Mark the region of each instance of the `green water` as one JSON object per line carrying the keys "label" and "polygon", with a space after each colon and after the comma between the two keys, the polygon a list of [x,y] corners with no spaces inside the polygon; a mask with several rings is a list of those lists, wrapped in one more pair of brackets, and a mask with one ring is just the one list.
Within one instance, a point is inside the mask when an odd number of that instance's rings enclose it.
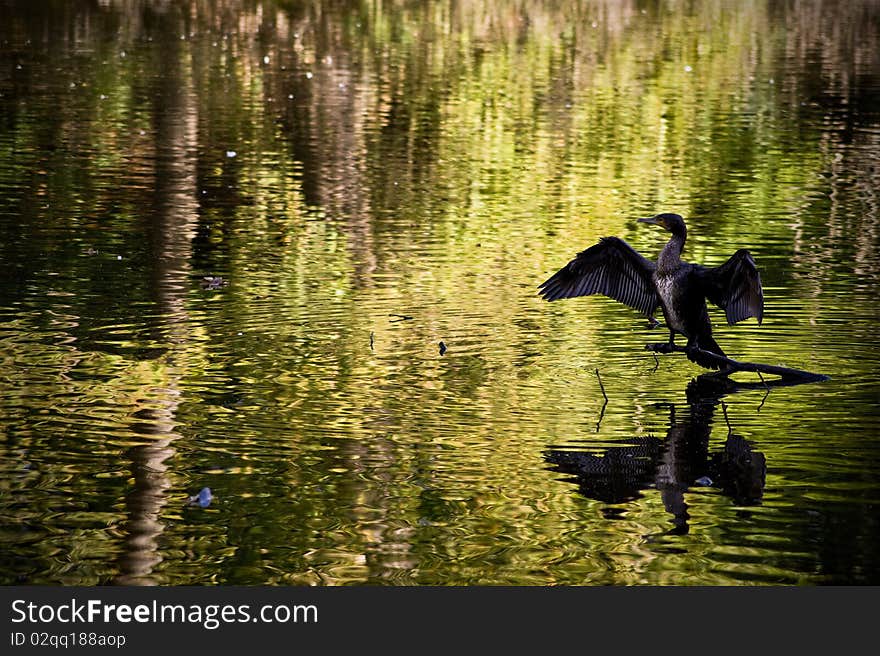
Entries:
{"label": "green water", "polygon": [[[536,2],[49,2],[0,1],[0,584],[880,584],[880,450],[877,330],[880,289],[880,6],[875,2]],[[642,347],[666,337],[627,307],[597,296],[546,304],[535,287],[600,236],[616,234],[653,259],[665,235],[634,220],[663,210],[688,217],[688,260],[718,265],[740,247],[752,251],[764,282],[765,318],[728,327],[713,307],[716,339],[732,357],[831,374],[829,382],[766,390],[758,385],[722,396],[686,392],[701,370],[678,354],[655,358]],[[186,503],[205,486],[215,495],[207,508]]]}

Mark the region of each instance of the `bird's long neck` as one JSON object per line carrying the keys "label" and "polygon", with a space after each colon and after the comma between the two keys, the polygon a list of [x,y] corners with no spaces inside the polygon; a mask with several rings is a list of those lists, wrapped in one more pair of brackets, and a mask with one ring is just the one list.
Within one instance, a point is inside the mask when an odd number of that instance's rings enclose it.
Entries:
{"label": "bird's long neck", "polygon": [[659,273],[673,272],[681,265],[681,254],[683,250],[687,235],[685,230],[683,229],[674,233],[661,252],[658,259],[657,268]]}

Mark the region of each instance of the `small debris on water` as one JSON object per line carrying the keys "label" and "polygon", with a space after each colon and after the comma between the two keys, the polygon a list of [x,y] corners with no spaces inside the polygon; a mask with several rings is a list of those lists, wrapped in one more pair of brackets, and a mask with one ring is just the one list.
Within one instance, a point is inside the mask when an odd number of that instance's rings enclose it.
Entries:
{"label": "small debris on water", "polygon": [[695,480],[695,485],[707,487],[712,485],[713,483],[712,479],[707,476],[703,476]]}
{"label": "small debris on water", "polygon": [[447,350],[447,347],[443,341],[439,341],[439,353],[441,356],[444,355]]}
{"label": "small debris on water", "polygon": [[203,508],[208,507],[211,503],[213,499],[212,490],[208,487],[203,487],[197,495],[191,495],[188,499],[188,505],[197,505]]}
{"label": "small debris on water", "polygon": [[219,289],[227,285],[229,283],[223,277],[219,276],[204,276],[201,281],[202,288],[210,290],[214,290]]}
{"label": "small debris on water", "polygon": [[237,152],[233,150],[227,150],[226,153],[226,157],[229,158],[234,158],[237,156]]}

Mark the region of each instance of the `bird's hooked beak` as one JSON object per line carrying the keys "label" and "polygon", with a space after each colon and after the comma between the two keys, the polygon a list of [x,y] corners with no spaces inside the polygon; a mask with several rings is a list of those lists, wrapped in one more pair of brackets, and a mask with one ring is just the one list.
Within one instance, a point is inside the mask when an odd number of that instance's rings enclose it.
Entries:
{"label": "bird's hooked beak", "polygon": [[658,219],[655,215],[654,217],[645,218],[641,218],[637,219],[637,222],[649,224],[653,225],[657,225],[659,222],[658,223]]}

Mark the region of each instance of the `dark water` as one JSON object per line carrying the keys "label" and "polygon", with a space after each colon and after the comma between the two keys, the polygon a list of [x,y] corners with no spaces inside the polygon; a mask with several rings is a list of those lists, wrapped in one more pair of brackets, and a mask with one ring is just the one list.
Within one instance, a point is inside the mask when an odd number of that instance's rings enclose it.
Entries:
{"label": "dark water", "polygon": [[[876,2],[562,2],[46,2],[0,1],[0,583],[127,584],[880,584],[880,462],[877,328],[880,291],[880,5]],[[831,374],[829,382],[767,390],[755,379],[727,395],[690,383],[702,370],[676,354],[655,361],[642,345],[665,338],[632,310],[599,296],[549,304],[536,297],[535,286],[599,236],[617,234],[653,258],[664,236],[634,220],[662,210],[689,217],[688,258],[715,265],[747,246],[760,266],[766,296],[765,320],[728,327],[713,309],[717,339],[733,357]],[[187,502],[206,486],[214,493],[209,505]]]}

